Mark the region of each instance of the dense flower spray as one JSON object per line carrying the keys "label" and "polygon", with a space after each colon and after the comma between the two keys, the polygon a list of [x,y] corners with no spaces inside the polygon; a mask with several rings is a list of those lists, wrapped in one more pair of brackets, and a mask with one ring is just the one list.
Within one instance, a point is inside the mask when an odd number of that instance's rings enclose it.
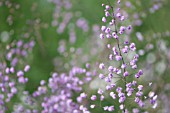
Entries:
{"label": "dense flower spray", "polygon": [[[23,42],[23,40],[14,40],[12,44],[7,46],[6,50],[6,54],[2,54],[3,57],[2,57],[4,61],[1,61],[0,64],[0,108],[1,108],[0,112],[3,113],[10,108],[7,108],[6,104],[10,103],[13,97],[21,92],[21,85],[25,84],[28,82],[28,78],[24,75],[30,70],[30,66],[25,62],[22,61],[26,58],[27,58],[29,52],[31,52],[33,47],[34,47],[35,42],[32,40]],[[9,62],[11,63],[8,63]]]}
{"label": "dense flower spray", "polygon": [[[104,71],[99,74],[99,78],[106,82],[107,83],[102,85],[106,85],[104,89],[98,89],[98,94],[96,95],[92,95],[90,99],[92,100],[90,101],[96,101],[99,96],[100,102],[105,101],[105,94],[108,93],[113,102],[117,102],[118,105],[119,103],[119,108],[116,108],[114,104],[113,104],[106,106],[101,106],[101,102],[99,105],[93,104],[89,107],[94,110],[95,106],[98,106],[103,107],[103,110],[111,112],[116,110],[116,112],[121,111],[125,113],[131,112],[136,113],[140,112],[148,106],[147,101],[149,101],[153,108],[157,108],[157,96],[154,92],[150,91],[148,95],[144,91],[148,89],[151,85],[151,82],[147,85],[141,85],[140,81],[137,79],[141,78],[144,72],[140,69],[138,69],[138,67],[137,63],[139,59],[139,55],[134,51],[136,51],[136,47],[135,43],[131,43],[123,38],[126,34],[128,32],[132,29],[132,25],[123,25],[126,21],[127,17],[124,16],[121,10],[120,5],[121,1],[119,0],[118,0],[116,4],[112,6],[110,1],[108,1],[108,4],[102,4],[102,5],[105,9],[104,8],[105,15],[106,16],[102,17],[102,22],[107,25],[105,25],[101,26],[101,31],[100,38],[104,40],[108,40],[109,43],[115,42],[114,46],[111,45],[113,44],[107,44],[107,48],[111,51],[108,60],[109,58],[109,63],[100,63],[99,65],[99,69]],[[86,107],[81,109],[84,113],[85,113],[89,112]],[[135,105],[131,104],[131,102],[133,102],[137,104]],[[133,110],[131,111],[130,112],[132,106]]]}

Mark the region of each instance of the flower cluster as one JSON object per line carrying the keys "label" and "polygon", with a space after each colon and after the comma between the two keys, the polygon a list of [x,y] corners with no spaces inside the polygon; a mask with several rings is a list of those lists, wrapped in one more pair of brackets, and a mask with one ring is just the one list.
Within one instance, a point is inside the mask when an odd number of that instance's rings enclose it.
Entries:
{"label": "flower cluster", "polygon": [[[73,67],[68,74],[64,73],[60,74],[56,73],[53,73],[52,75],[50,79],[49,77],[48,84],[43,80],[40,82],[40,86],[38,87],[37,91],[34,92],[32,96],[34,97],[32,98],[39,98],[43,99],[41,103],[39,103],[42,107],[43,108],[41,112],[44,113],[52,113],[56,112],[63,113],[63,112],[68,113],[72,112],[73,113],[81,113],[81,106],[77,103],[81,103],[84,98],[86,98],[86,94],[85,93],[79,93],[83,90],[82,89],[82,86],[90,81],[91,81],[92,77],[95,73],[93,74],[85,69],[76,67]],[[76,101],[72,99],[75,93],[79,94],[81,95],[77,97]],[[84,74],[88,75],[82,79],[79,78],[82,78],[78,76],[82,75]],[[86,68],[89,68],[90,64],[86,64]]]}
{"label": "flower cluster", "polygon": [[[138,65],[137,63],[139,59],[139,55],[135,53],[136,49],[136,47],[135,43],[131,43],[123,38],[129,30],[133,29],[131,25],[123,26],[122,25],[126,20],[127,19],[123,14],[120,7],[120,0],[118,0],[117,5],[113,6],[112,6],[110,2],[108,0],[108,4],[102,4],[103,7],[105,7],[104,11],[106,16],[102,17],[102,22],[104,23],[108,23],[108,24],[101,26],[101,31],[100,38],[104,40],[108,39],[110,43],[114,42],[117,43],[113,46],[110,44],[106,45],[111,52],[108,59],[109,59],[109,63],[108,67],[105,63],[100,63],[99,65],[99,69],[102,70],[108,73],[101,73],[99,74],[99,78],[105,81],[106,85],[105,89],[101,90],[100,88],[98,91],[99,96],[100,94],[100,101],[104,101],[104,93],[109,93],[109,95],[113,100],[111,101],[117,101],[114,99],[118,100],[117,104],[119,104],[119,110],[117,110],[117,112],[120,110],[126,113],[128,112],[128,104],[129,100],[133,101],[135,103],[139,106],[140,109],[135,108],[132,112],[136,113],[141,109],[145,109],[146,103],[144,103],[148,100],[150,100],[150,102],[153,106],[154,109],[157,105],[157,95],[156,95],[152,92],[151,92],[147,95],[145,94],[144,89],[146,89],[149,85],[147,86],[141,85],[138,79],[142,76],[144,72],[140,69],[138,69]],[[114,104],[113,104],[109,106],[104,106],[103,109],[105,111],[110,111],[110,112],[115,110]],[[97,95],[92,95],[91,98],[92,102],[97,100]],[[95,109],[95,105],[91,105],[93,106],[91,108]],[[118,84],[118,82],[120,83],[122,84]]]}
{"label": "flower cluster", "polygon": [[[21,62],[27,57],[28,53],[28,52],[32,51],[33,46],[34,48],[34,43],[36,43],[32,40],[25,43],[21,40],[17,41],[15,41],[10,45],[8,45],[6,49],[6,54],[2,54],[4,55],[3,58],[5,58],[6,62],[0,62],[0,107],[2,111],[2,113],[7,110],[9,109],[7,108],[5,108],[5,104],[9,103],[14,96],[18,93],[21,91],[18,91],[21,84],[25,84],[28,80],[28,78],[24,76],[26,72],[27,73],[29,71],[30,67],[29,65],[24,63],[19,63]],[[22,60],[21,58],[22,56]],[[11,63],[8,63],[9,62]]]}

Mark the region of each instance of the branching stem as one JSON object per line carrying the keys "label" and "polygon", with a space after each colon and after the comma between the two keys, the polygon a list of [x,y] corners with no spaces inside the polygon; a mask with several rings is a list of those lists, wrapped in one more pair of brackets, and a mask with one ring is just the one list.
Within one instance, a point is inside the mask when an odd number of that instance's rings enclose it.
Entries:
{"label": "branching stem", "polygon": [[[112,13],[113,15],[112,19],[114,20],[114,24],[116,36],[118,33],[117,26],[116,19],[114,14],[114,12],[115,14],[114,9],[109,0],[107,0],[109,4],[112,9]],[[123,56],[121,52],[120,46],[119,39],[115,39],[117,40],[117,44],[119,52],[119,54],[122,58],[122,63],[125,64],[125,62]],[[124,90],[125,96],[126,94],[126,77],[124,77],[122,78],[125,83],[124,86],[125,89]],[[123,110],[124,112],[125,113],[125,102],[123,102],[124,108]],[[126,68],[124,68],[123,71],[123,73],[126,72]],[[122,76],[123,76],[123,75],[122,74]]]}

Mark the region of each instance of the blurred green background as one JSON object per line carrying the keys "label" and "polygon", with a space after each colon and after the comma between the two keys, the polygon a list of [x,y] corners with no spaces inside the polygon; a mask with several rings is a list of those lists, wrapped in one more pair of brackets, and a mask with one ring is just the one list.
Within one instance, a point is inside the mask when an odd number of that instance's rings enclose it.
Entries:
{"label": "blurred green background", "polygon": [[[88,52],[90,50],[89,45],[90,37],[93,25],[98,24],[100,27],[102,24],[101,19],[104,14],[101,5],[104,1],[105,4],[107,2],[103,0],[70,0],[72,4],[72,8],[65,11],[63,8],[63,11],[68,12],[78,12],[80,16],[86,19],[88,23],[90,31],[84,32],[76,27],[75,31],[77,39],[76,43],[72,44],[69,43],[69,29],[65,29],[63,33],[60,34],[56,32],[57,27],[53,27],[51,24],[54,18],[54,13],[56,9],[56,4],[51,2],[47,0],[0,0],[0,34],[1,38],[0,43],[0,53],[4,52],[7,45],[12,41],[21,39],[25,34],[28,34],[30,39],[35,39],[36,44],[33,50],[25,61],[31,66],[31,70],[25,75],[30,79],[26,85],[25,90],[27,90],[31,93],[36,90],[39,83],[42,79],[46,80],[50,77],[50,73],[54,71],[63,72],[70,70],[64,67],[56,68],[53,63],[55,58],[60,58],[64,62],[69,62],[72,57],[63,58],[63,56],[56,50],[59,46],[59,41],[64,40],[67,42],[66,47],[69,51],[69,47],[82,48]],[[146,0],[141,0],[140,5],[131,0],[134,4],[135,8],[126,8],[126,10],[129,14],[130,22],[133,21],[133,17],[132,17],[134,13],[139,13],[143,22],[142,26],[135,26],[131,35],[131,40],[136,43],[138,50],[143,49],[147,43],[151,43],[156,47],[151,51],[156,57],[156,61],[150,65],[154,66],[161,60],[165,61],[166,65],[166,70],[157,77],[157,72],[153,73],[155,74],[154,81],[158,82],[157,83],[157,92],[162,92],[162,88],[166,85],[170,83],[169,69],[169,65],[170,59],[166,56],[161,56],[161,53],[156,45],[158,41],[163,40],[166,44],[167,49],[166,54],[170,54],[170,37],[161,35],[157,38],[153,38],[154,34],[158,33],[162,34],[166,32],[170,32],[170,22],[169,24],[170,16],[170,0],[162,1],[162,6],[159,10],[154,13],[149,13],[149,8],[151,5],[150,1]],[[141,43],[136,37],[136,32],[141,32],[145,40]],[[2,35],[5,31],[10,35],[8,41],[3,41]],[[147,52],[141,57],[140,61],[146,63],[148,56]],[[74,16],[74,15],[70,22],[74,24],[76,22]],[[12,5],[5,5],[6,1],[12,3]],[[98,56],[92,60],[100,60]],[[97,36],[95,40],[100,40]],[[143,17],[140,12],[144,13]],[[11,21],[12,18],[12,24],[10,23]],[[166,93],[169,95],[169,92]]]}

